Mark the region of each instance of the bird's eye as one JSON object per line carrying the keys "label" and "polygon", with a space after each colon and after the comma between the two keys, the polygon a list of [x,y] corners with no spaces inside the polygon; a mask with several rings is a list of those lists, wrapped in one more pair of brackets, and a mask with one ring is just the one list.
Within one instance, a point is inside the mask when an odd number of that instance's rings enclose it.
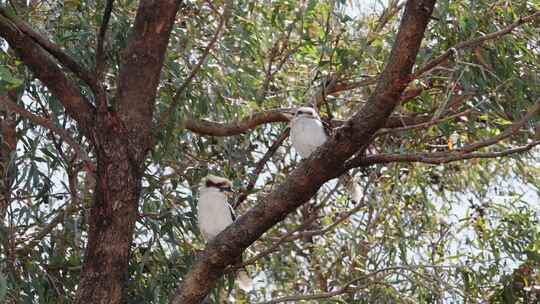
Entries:
{"label": "bird's eye", "polygon": [[220,188],[221,192],[232,192],[232,188],[229,186],[225,186]]}

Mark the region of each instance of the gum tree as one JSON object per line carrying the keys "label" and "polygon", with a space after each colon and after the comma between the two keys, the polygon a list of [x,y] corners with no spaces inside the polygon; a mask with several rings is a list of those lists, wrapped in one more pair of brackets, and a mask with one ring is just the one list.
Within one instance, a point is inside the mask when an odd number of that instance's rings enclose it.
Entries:
{"label": "gum tree", "polygon": [[[244,253],[246,265],[263,281],[253,293],[232,292],[238,300],[279,302],[333,298],[347,302],[441,302],[446,299],[506,301],[533,300],[539,241],[537,206],[526,204],[538,183],[538,115],[540,104],[538,85],[538,2],[437,2],[429,0],[392,1],[369,15],[353,4],[339,1],[243,2],[142,1],[2,2],[0,11],[2,110],[2,198],[1,287],[8,301],[103,303],[142,302],[200,303],[211,291],[217,300],[228,289],[223,278],[234,270],[236,257]],[[197,182],[208,172],[231,178],[241,193],[233,204],[242,216],[205,248],[198,236],[195,219]],[[301,162],[289,147],[285,113],[306,104],[316,107],[334,130],[328,142],[308,159]],[[349,170],[364,189],[364,199],[356,205],[347,199],[344,183],[337,178]]]}

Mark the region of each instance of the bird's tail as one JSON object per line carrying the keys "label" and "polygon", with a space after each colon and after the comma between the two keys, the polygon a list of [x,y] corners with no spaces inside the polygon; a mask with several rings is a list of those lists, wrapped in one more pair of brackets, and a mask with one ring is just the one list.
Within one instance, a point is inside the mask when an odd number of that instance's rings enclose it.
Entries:
{"label": "bird's tail", "polygon": [[236,274],[236,281],[239,287],[243,290],[247,292],[253,289],[253,281],[251,277],[249,275],[244,266],[244,268],[239,269]]}
{"label": "bird's tail", "polygon": [[363,195],[363,193],[360,187],[353,176],[348,173],[344,173],[343,177],[347,191],[353,203],[355,204],[359,203],[362,199]]}

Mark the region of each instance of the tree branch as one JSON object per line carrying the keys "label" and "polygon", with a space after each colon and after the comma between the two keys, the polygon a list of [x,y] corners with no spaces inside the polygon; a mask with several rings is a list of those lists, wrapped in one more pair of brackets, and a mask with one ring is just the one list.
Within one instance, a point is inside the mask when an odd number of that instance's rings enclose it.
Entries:
{"label": "tree branch", "polygon": [[285,114],[293,114],[294,109],[285,108],[283,109],[277,109],[256,113],[239,121],[231,123],[223,123],[206,120],[198,120],[194,118],[188,118],[186,121],[186,129],[201,135],[218,136],[229,136],[238,135],[254,129],[263,124],[278,122],[288,122],[289,120]]}
{"label": "tree branch", "polygon": [[[451,114],[435,120],[427,120],[426,122],[416,123],[418,124],[408,125],[403,127],[389,128],[380,129],[376,134],[378,136],[384,135],[384,134],[401,132],[403,131],[424,128],[426,128],[436,124],[454,119],[468,114],[472,112],[472,108],[458,113]],[[432,116],[428,116],[425,118],[429,118]]]}
{"label": "tree branch", "polygon": [[90,173],[95,172],[95,166],[94,164],[88,155],[76,140],[65,130],[61,128],[56,127],[53,122],[45,118],[41,117],[26,110],[15,103],[5,96],[0,96],[0,102],[10,109],[10,110],[27,119],[51,131],[61,137],[75,152],[77,156],[84,164],[85,169]]}
{"label": "tree branch", "polygon": [[311,198],[325,182],[340,175],[344,162],[360,149],[368,145],[374,133],[384,125],[386,120],[398,102],[400,96],[408,84],[408,80],[435,2],[434,0],[411,0],[407,2],[398,34],[387,64],[375,90],[367,103],[349,120],[342,127],[338,128],[333,136],[307,159],[301,162],[291,174],[269,194],[260,196],[258,204],[241,216],[210,242],[189,271],[183,278],[181,285],[171,299],[171,303],[199,303],[224,273],[226,267],[233,264],[245,249],[269,229]]}
{"label": "tree branch", "polygon": [[116,99],[117,113],[132,142],[132,153],[138,159],[144,158],[152,142],[151,132],[156,93],[165,54],[176,15],[182,1],[177,0],[161,1],[142,0],[139,4],[132,31],[127,48],[124,52],[123,60],[119,73]]}
{"label": "tree branch", "polygon": [[411,75],[413,79],[417,78],[447,60],[452,56],[454,52],[458,50],[470,48],[474,48],[478,46],[487,41],[496,39],[511,32],[516,28],[521,25],[525,23],[534,21],[536,18],[540,17],[540,10],[534,13],[525,17],[519,18],[518,20],[504,28],[498,31],[465,41],[457,44],[451,48],[441,55],[429,61],[422,67],[417,70]]}
{"label": "tree branch", "polygon": [[111,15],[113,7],[114,0],[107,0],[106,6],[104,12],[102,22],[98,34],[97,39],[95,71],[96,86],[94,90],[96,98],[96,105],[99,113],[106,113],[108,108],[107,96],[104,89],[103,82],[104,72],[105,66],[104,45],[105,38],[106,32]]}
{"label": "tree branch", "polygon": [[[450,48],[444,53],[437,57],[429,61],[421,67],[416,70],[411,76],[411,80],[418,78],[424,74],[447,60],[452,56],[453,52],[458,50],[474,48],[487,41],[493,40],[510,33],[516,28],[525,23],[531,22],[540,16],[540,10],[530,15],[521,18],[515,22],[498,31],[475,38],[456,44],[454,47]],[[333,89],[328,92],[332,94],[374,84],[377,83],[377,77],[371,77],[363,80],[352,82],[340,82],[335,85]]]}
{"label": "tree branch", "polygon": [[482,153],[476,152],[465,153],[453,152],[428,153],[414,154],[382,154],[366,156],[358,159],[353,159],[345,165],[346,169],[369,166],[375,164],[381,164],[397,162],[404,162],[408,163],[412,162],[416,162],[432,164],[443,164],[461,160],[485,158],[495,158],[525,152],[540,144],[540,141],[535,141],[526,145],[501,151],[487,152]]}
{"label": "tree branch", "polygon": [[181,96],[184,91],[192,81],[200,70],[203,64],[210,53],[221,34],[221,32],[229,16],[228,7],[230,1],[226,1],[226,6],[222,15],[220,15],[220,21],[217,29],[214,34],[214,35],[204,50],[201,56],[189,75],[178,90],[173,97],[171,103],[167,109],[161,116],[159,120],[159,124],[156,130],[161,130],[168,124],[175,109],[178,105],[181,99]]}
{"label": "tree branch", "polygon": [[81,129],[89,138],[92,138],[91,130],[95,114],[95,109],[81,93],[77,85],[70,80],[58,66],[39,45],[35,40],[20,30],[13,21],[9,20],[3,15],[3,11],[0,11],[0,35],[7,40],[10,46],[16,53],[19,58],[32,70],[35,75],[59,100],[65,108],[70,116],[78,122]]}
{"label": "tree branch", "polygon": [[[0,7],[0,15],[11,21],[11,25],[16,27],[20,34],[24,34],[45,50],[60,62],[64,66],[68,68],[72,72],[80,79],[84,81],[95,93],[98,87],[96,78],[93,77],[93,74],[66,53],[58,46],[35,31],[26,23],[8,12],[4,9]],[[0,21],[1,23],[6,21]],[[15,46],[11,46],[15,49]]]}
{"label": "tree branch", "polygon": [[268,161],[282,144],[284,140],[288,138],[290,132],[290,128],[286,128],[280,135],[278,138],[267,151],[261,160],[258,162],[253,174],[253,176],[250,180],[247,186],[242,193],[236,202],[233,206],[234,210],[247,198],[249,194],[253,189],[257,181],[257,180],[265,165]]}
{"label": "tree branch", "polygon": [[407,267],[399,266],[394,266],[378,270],[362,276],[358,277],[347,282],[341,287],[334,291],[315,294],[309,294],[288,296],[275,299],[265,302],[259,304],[273,304],[285,302],[295,302],[305,300],[313,300],[330,298],[336,296],[350,292],[358,288],[350,286],[359,282],[366,280],[379,274],[386,272],[394,271],[411,270]]}
{"label": "tree branch", "polygon": [[466,145],[458,149],[444,152],[429,152],[409,154],[382,154],[366,156],[361,155],[350,160],[344,165],[346,169],[369,166],[375,164],[381,163],[402,162],[420,162],[434,164],[441,164],[460,160],[478,158],[493,158],[523,152],[531,149],[540,142],[534,141],[524,146],[496,152],[472,153],[481,148],[493,145],[517,133],[523,125],[540,112],[540,99],[527,112],[521,119],[511,125],[498,135],[472,144]]}
{"label": "tree branch", "polygon": [[96,61],[96,65],[95,70],[96,76],[95,76],[98,82],[101,82],[104,68],[104,56],[103,52],[104,47],[104,43],[106,32],[111,15],[113,7],[114,0],[107,0],[103,16],[102,21],[98,34],[97,38]]}
{"label": "tree branch", "polygon": [[540,98],[535,104],[520,120],[516,122],[511,125],[498,135],[494,137],[488,139],[474,144],[470,144],[463,147],[459,149],[459,152],[470,152],[478,149],[484,147],[494,144],[504,139],[513,135],[518,132],[521,127],[525,124],[534,116],[540,112]]}
{"label": "tree branch", "polygon": [[[269,247],[239,265],[235,265],[234,267],[229,267],[227,271],[228,272],[253,264],[260,259],[269,255],[277,250],[281,244],[299,239],[318,235],[322,235],[332,230],[348,219],[351,216],[365,207],[365,200],[371,180],[365,185],[363,195],[361,201],[352,209],[344,213],[335,221],[322,229],[302,231],[302,230],[318,218],[317,216],[311,217],[306,221],[280,238]],[[293,236],[297,231],[301,231],[297,234]]]}
{"label": "tree branch", "polygon": [[[226,123],[218,122],[202,119],[197,119],[192,117],[188,117],[185,122],[185,128],[194,133],[205,136],[233,136],[242,134],[250,131],[264,124],[282,122],[289,122],[289,118],[285,114],[294,114],[295,108],[278,108],[256,113],[235,122]],[[385,124],[385,128],[396,128],[408,125],[413,125],[428,122],[431,118],[430,114],[425,116],[390,117]],[[344,120],[332,120],[332,125],[337,126],[343,125]]]}

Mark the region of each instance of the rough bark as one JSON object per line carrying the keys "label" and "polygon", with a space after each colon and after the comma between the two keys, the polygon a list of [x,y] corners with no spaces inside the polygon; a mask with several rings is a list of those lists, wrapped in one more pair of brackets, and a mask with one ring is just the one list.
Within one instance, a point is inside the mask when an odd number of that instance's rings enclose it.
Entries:
{"label": "rough bark", "polygon": [[77,296],[77,303],[120,303],[122,299],[122,292],[128,269],[129,256],[136,219],[141,187],[141,180],[144,169],[144,161],[151,146],[151,130],[156,91],[167,45],[180,1],[171,0],[167,1],[141,1],[138,9],[129,43],[121,65],[116,102],[116,109],[110,110],[102,106],[97,107],[97,126],[94,133],[97,162],[97,180],[94,205],[92,206],[87,246],[81,280]]}
{"label": "rough bark", "polygon": [[176,303],[199,303],[223,274],[226,266],[231,265],[242,252],[265,232],[311,198],[324,182],[340,175],[343,171],[343,163],[354,154],[368,145],[374,133],[383,126],[399,100],[402,93],[409,82],[413,65],[435,2],[434,0],[409,0],[407,4],[400,28],[387,65],[378,82],[376,89],[366,105],[341,127],[336,132],[334,136],[308,159],[300,163],[296,169],[279,185],[269,195],[259,198],[259,203],[216,237],[207,247],[185,277],[171,302]]}
{"label": "rough bark", "polygon": [[1,111],[0,126],[0,176],[2,180],[0,183],[0,225],[2,225],[6,212],[11,200],[11,185],[13,181],[14,171],[15,169],[12,160],[13,154],[16,150],[16,123],[15,118],[10,111]]}
{"label": "rough bark", "polygon": [[95,199],[91,212],[90,225],[85,259],[77,296],[77,303],[120,303],[122,299],[122,291],[128,268],[129,254],[135,222],[140,191],[144,161],[150,148],[152,119],[156,91],[171,30],[181,1],[177,0],[156,1],[144,0],[140,2],[127,49],[123,52],[124,56],[120,71],[115,109],[110,111],[104,102],[100,102],[96,109],[81,92],[80,88],[66,76],[56,60],[73,70],[73,60],[48,43],[47,39],[32,31],[19,28],[24,23],[10,22],[7,11],[1,11],[0,26],[0,36],[6,39],[17,55],[34,74],[61,102],[69,115],[77,121],[79,127],[92,142],[97,160]]}
{"label": "rough bark", "polygon": [[141,174],[140,165],[135,163],[130,159],[129,152],[122,135],[118,134],[118,129],[112,117],[106,126],[112,128],[107,136],[100,135],[100,146],[96,151],[97,159],[97,179],[94,202],[92,207],[89,223],[88,242],[85,255],[83,272],[78,290],[77,303],[120,303],[122,298],[122,291],[126,276],[134,226],[135,225],[140,187]]}

